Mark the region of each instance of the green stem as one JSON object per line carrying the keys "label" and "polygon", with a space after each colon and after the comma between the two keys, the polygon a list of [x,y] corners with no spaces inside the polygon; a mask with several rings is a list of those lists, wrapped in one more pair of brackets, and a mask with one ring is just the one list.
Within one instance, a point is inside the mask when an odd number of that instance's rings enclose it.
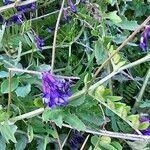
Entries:
{"label": "green stem", "polygon": [[132,113],[135,113],[136,111],[137,106],[138,108],[139,103],[142,99],[143,95],[147,85],[150,78],[150,67],[147,72],[146,76],[141,89],[139,93],[138,97],[132,109]]}
{"label": "green stem", "polygon": [[55,28],[54,36],[53,41],[52,53],[52,57],[51,68],[51,73],[53,73],[54,67],[55,56],[56,46],[56,42],[57,34],[59,26],[59,24],[63,10],[64,6],[65,0],[63,0],[61,6],[58,16]]}

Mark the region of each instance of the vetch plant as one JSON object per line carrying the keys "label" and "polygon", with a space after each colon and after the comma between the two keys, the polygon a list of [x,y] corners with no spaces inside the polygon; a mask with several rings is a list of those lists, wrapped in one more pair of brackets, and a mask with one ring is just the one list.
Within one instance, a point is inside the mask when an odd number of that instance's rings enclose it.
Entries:
{"label": "vetch plant", "polygon": [[[102,3],[98,0],[90,1],[66,0],[58,1],[30,0],[23,1],[5,0],[0,3],[0,19],[2,27],[0,29],[0,97],[0,145],[1,149],[30,149],[44,150],[49,149],[59,150],[66,149],[88,149],[115,150],[130,149],[143,150],[149,148],[149,144],[150,137],[149,130],[150,126],[149,113],[149,87],[150,71],[149,67],[150,55],[148,51],[148,45],[150,34],[149,17],[149,2],[144,0],[138,1],[106,1]],[[147,52],[143,54],[138,47]],[[140,39],[138,33],[142,32]],[[146,114],[146,117],[140,114]],[[64,22],[69,20],[69,23]],[[136,143],[142,143],[137,145]]]}

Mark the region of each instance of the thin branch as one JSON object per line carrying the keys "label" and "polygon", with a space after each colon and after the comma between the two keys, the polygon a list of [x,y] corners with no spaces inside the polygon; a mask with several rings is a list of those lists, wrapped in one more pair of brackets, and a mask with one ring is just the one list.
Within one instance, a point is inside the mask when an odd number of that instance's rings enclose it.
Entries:
{"label": "thin branch", "polygon": [[110,55],[108,59],[106,59],[104,63],[98,68],[93,77],[90,83],[91,85],[92,83],[95,79],[96,77],[100,72],[105,65],[108,65],[106,64],[110,61],[108,60],[112,60],[110,59],[121,50],[131,39],[133,39],[136,34],[150,21],[150,16],[148,17],[147,18],[133,33],[129,36],[129,37],[125,39],[123,43],[116,49],[114,53]]}
{"label": "thin branch", "polygon": [[[87,133],[89,133],[95,135],[107,136],[115,138],[125,139],[129,140],[138,141],[146,141],[150,140],[150,136],[146,136],[133,134],[126,134],[122,133],[114,132],[103,130],[98,130],[98,131],[88,128],[84,131]],[[69,125],[65,124],[63,124],[63,126],[69,128],[73,129],[73,127]]]}
{"label": "thin branch", "polygon": [[119,69],[114,71],[110,74],[99,81],[91,86],[90,86],[89,90],[93,90],[98,87],[98,86],[102,84],[106,81],[108,80],[115,75],[121,72],[126,69],[133,67],[139,64],[143,63],[147,61],[150,61],[150,54],[138,60],[124,66]]}
{"label": "thin branch", "polygon": [[64,140],[64,142],[62,144],[62,149],[64,147],[65,143],[66,143],[69,136],[72,130],[71,128],[69,131],[69,132]]}
{"label": "thin branch", "polygon": [[85,140],[80,149],[81,150],[83,150],[90,136],[90,134],[88,135],[87,136]]}
{"label": "thin branch", "polygon": [[61,143],[57,129],[55,124],[53,123],[52,122],[52,126],[55,131],[57,135],[57,139],[59,147],[59,150],[62,150],[62,146]]}
{"label": "thin branch", "polygon": [[54,11],[50,13],[44,15],[34,18],[31,19],[31,21],[33,21],[44,18],[57,13],[59,12],[59,10],[55,10],[57,11]]}
{"label": "thin branch", "polygon": [[63,10],[64,6],[65,0],[63,0],[61,6],[57,20],[55,28],[54,36],[53,41],[52,55],[51,69],[51,73],[53,73],[54,67],[55,55],[56,45],[56,41],[57,35],[59,24]]}
{"label": "thin branch", "polygon": [[147,72],[147,74],[143,83],[142,87],[140,91],[137,99],[132,109],[132,113],[135,113],[136,111],[137,106],[138,108],[139,103],[142,99],[143,95],[147,85],[150,78],[150,67]]}
{"label": "thin branch", "polygon": [[[15,68],[7,68],[10,70],[16,72],[29,73],[30,74],[41,75],[42,72],[35,71],[31,70],[26,70]],[[56,75],[52,75],[55,76],[57,78],[71,79],[81,79],[79,77],[75,77],[71,76],[72,77],[66,76]]]}
{"label": "thin branch", "polygon": [[38,109],[27,113],[14,117],[9,119],[9,121],[15,123],[15,122],[20,120],[32,118],[39,115],[44,112],[44,108],[40,108]]}

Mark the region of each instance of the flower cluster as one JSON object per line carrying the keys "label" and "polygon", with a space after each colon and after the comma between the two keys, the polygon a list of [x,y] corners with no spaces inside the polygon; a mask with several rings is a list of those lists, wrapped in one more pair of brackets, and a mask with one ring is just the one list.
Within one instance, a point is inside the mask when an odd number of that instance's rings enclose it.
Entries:
{"label": "flower cluster", "polygon": [[150,36],[150,26],[145,26],[145,30],[142,32],[140,42],[140,47],[143,51],[147,51],[147,47],[148,39]]}
{"label": "flower cluster", "polygon": [[71,96],[70,89],[70,85],[67,81],[63,80],[58,80],[54,78],[51,74],[47,72],[43,72],[42,75],[42,90],[43,94],[42,96],[43,102],[47,104],[48,107],[53,108],[57,106],[64,106],[66,105],[68,101],[68,97]]}
{"label": "flower cluster", "polygon": [[142,123],[146,122],[149,123],[149,127],[147,129],[143,130],[141,130],[142,134],[145,135],[150,135],[150,119],[145,117],[141,117],[140,120],[141,124]]}
{"label": "flower cluster", "polygon": [[83,135],[79,132],[75,130],[74,129],[73,134],[70,139],[69,141],[69,145],[71,150],[78,150],[79,144],[81,144],[84,140],[84,139]]}
{"label": "flower cluster", "polygon": [[36,44],[36,47],[41,50],[42,50],[42,45],[43,47],[45,43],[44,43],[43,39],[41,39],[36,33],[34,36],[34,40]]}
{"label": "flower cluster", "polygon": [[[73,13],[77,13],[77,10],[73,2],[71,1],[73,0],[67,0],[67,2],[70,8]],[[69,9],[64,9],[64,18],[67,23],[69,20],[69,15],[68,17],[69,11]]]}
{"label": "flower cluster", "polygon": [[[24,14],[29,11],[35,11],[36,9],[36,2],[32,3],[26,5],[20,6],[16,6],[17,13],[12,16],[7,20],[5,20],[7,26],[11,26],[13,24],[11,23],[21,24],[23,21],[24,17],[22,17],[26,15]],[[3,4],[6,5],[10,4],[13,2],[9,0],[3,0]],[[1,15],[0,17],[3,19],[0,19],[2,23],[3,21],[4,23],[4,19]],[[25,0],[20,0],[23,1]]]}

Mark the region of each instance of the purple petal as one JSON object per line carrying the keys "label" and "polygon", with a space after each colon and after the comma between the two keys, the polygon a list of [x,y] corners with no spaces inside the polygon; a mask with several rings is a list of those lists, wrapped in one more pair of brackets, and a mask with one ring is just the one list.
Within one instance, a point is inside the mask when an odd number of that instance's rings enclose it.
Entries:
{"label": "purple petal", "polygon": [[68,5],[69,5],[72,11],[72,12],[77,13],[77,10],[75,6],[72,1],[73,0],[66,0],[68,1]]}
{"label": "purple petal", "polygon": [[43,99],[43,103],[47,104],[48,107],[53,108],[57,106],[66,106],[66,105],[68,101],[68,99],[70,95],[68,91],[70,91],[70,87],[69,85],[71,84],[66,83],[65,79],[64,81],[60,81],[54,78],[55,77],[51,75],[51,74],[47,72],[43,72],[42,75],[42,85]]}

